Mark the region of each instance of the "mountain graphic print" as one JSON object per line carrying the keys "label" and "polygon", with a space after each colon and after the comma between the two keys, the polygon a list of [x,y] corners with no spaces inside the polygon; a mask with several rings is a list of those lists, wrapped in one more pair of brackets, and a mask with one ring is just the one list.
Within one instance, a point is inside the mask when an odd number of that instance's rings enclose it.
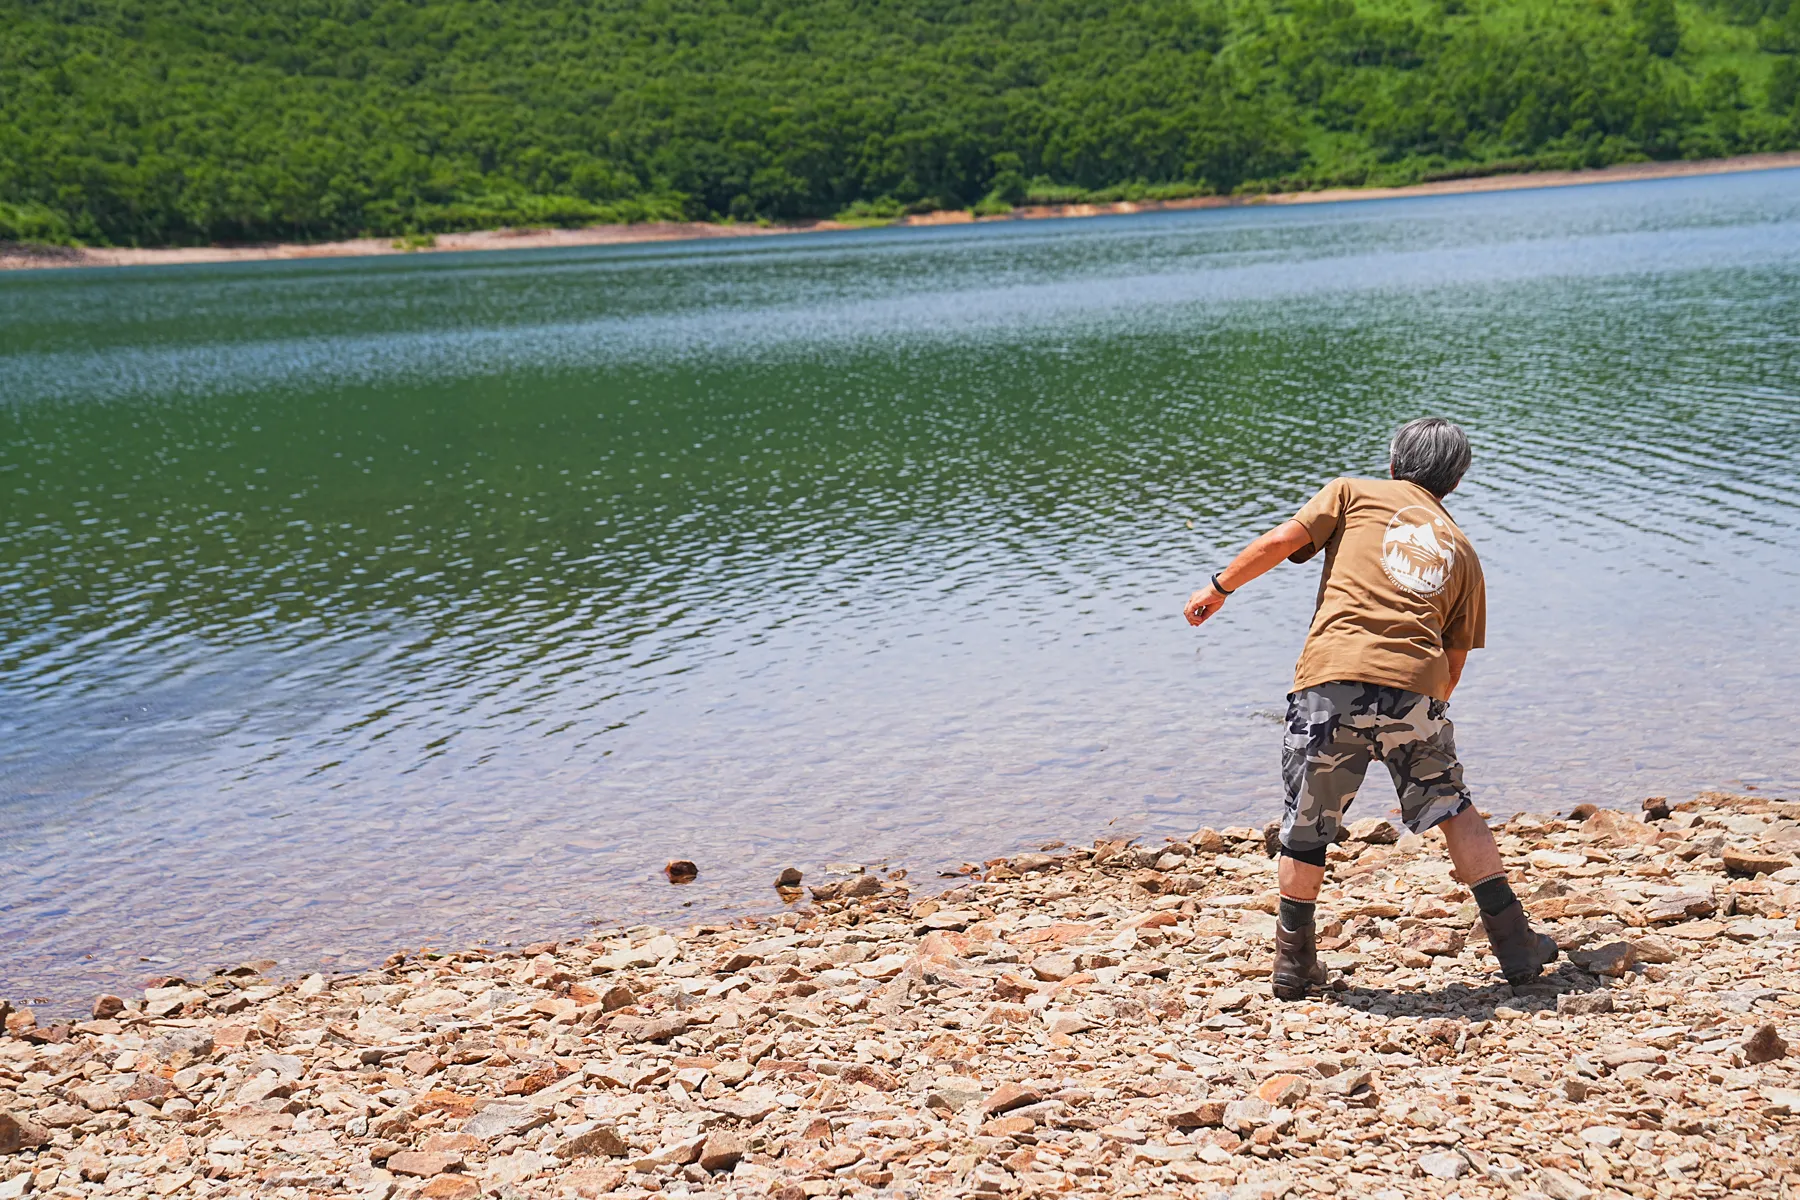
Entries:
{"label": "mountain graphic print", "polygon": [[1418,506],[1408,506],[1397,511],[1390,521],[1383,538],[1382,565],[1390,579],[1398,586],[1421,596],[1437,595],[1446,586],[1455,563],[1455,550],[1449,522],[1431,510]]}

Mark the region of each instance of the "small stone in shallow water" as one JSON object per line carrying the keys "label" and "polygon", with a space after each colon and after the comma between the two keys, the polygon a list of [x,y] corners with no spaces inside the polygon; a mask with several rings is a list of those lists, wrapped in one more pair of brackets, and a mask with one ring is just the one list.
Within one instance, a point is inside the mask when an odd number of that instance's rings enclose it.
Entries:
{"label": "small stone in shallow water", "polygon": [[665,872],[670,882],[676,884],[684,884],[693,882],[698,877],[698,869],[696,864],[690,860],[670,860],[665,867]]}
{"label": "small stone in shallow water", "polygon": [[803,877],[802,871],[795,867],[789,866],[780,871],[775,881],[776,886],[782,888],[796,888],[802,883]]}

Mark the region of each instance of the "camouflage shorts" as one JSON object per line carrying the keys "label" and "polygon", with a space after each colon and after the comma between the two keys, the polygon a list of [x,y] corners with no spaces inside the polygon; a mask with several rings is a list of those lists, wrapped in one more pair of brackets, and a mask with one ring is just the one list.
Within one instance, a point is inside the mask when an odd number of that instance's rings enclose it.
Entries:
{"label": "camouflage shorts", "polygon": [[1336,842],[1344,814],[1356,794],[1371,760],[1383,761],[1393,778],[1406,827],[1420,833],[1458,814],[1471,803],[1455,748],[1452,723],[1446,715],[1447,703],[1395,687],[1351,682],[1332,682],[1290,694],[1282,759],[1286,802],[1281,845],[1293,850],[1316,851]]}

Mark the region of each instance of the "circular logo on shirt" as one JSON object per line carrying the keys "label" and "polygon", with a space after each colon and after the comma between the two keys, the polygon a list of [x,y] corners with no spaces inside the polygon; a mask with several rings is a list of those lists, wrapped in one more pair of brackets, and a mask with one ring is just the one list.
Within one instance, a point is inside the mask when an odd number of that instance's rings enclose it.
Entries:
{"label": "circular logo on shirt", "polygon": [[1442,591],[1449,580],[1456,559],[1451,524],[1442,515],[1421,506],[1408,506],[1397,511],[1391,519],[1383,537],[1382,566],[1389,577],[1397,586],[1422,596],[1432,596]]}

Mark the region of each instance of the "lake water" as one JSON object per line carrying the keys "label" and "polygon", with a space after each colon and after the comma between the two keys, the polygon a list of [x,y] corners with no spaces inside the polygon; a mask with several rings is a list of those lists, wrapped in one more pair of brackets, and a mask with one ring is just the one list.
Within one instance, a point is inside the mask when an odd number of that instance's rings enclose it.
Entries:
{"label": "lake water", "polygon": [[[1502,811],[1800,783],[1800,599],[1800,171],[1517,193],[548,252],[0,276],[0,995],[66,1006],[143,978],[267,956],[289,971],[364,965],[399,947],[536,940],[603,924],[774,907],[779,867],[884,862],[928,886],[948,863],[1122,830],[1152,835],[1268,819],[1278,811],[1278,719],[1319,568],[1283,567],[1198,633],[1178,616],[1189,590],[1333,475],[1382,471],[1386,436],[1402,419],[1438,411],[1471,429],[1477,461],[1450,506],[1483,555],[1491,592],[1490,649],[1475,654],[1454,708],[1470,780],[1483,806]],[[695,859],[700,881],[676,890],[660,874],[669,857]],[[1372,774],[1360,811],[1391,806],[1392,787]]]}

